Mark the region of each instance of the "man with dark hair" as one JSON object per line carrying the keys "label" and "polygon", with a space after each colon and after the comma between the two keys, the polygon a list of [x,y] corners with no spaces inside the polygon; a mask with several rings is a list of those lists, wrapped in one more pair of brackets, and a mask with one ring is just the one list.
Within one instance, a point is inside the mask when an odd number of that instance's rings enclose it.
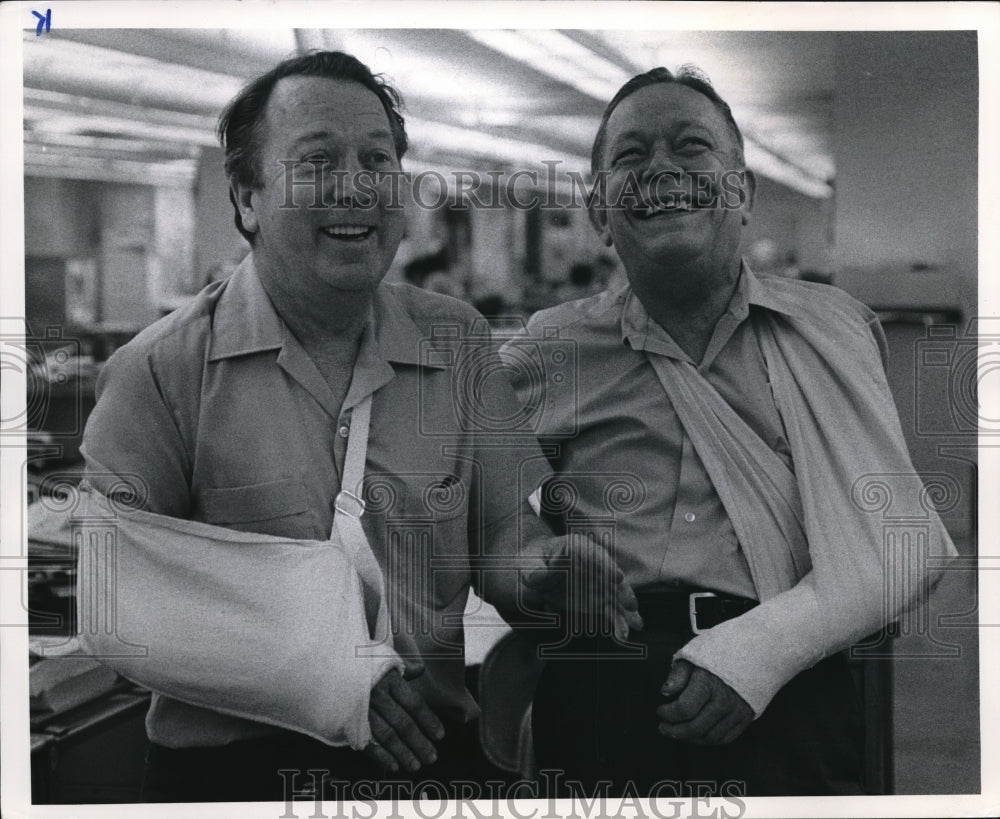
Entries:
{"label": "man with dark hair", "polygon": [[[407,141],[397,93],[350,55],[325,52],[290,59],[248,85],[228,107],[219,123],[238,228],[251,244],[251,253],[231,277],[207,287],[189,304],[142,332],[106,363],[83,443],[90,481],[104,494],[130,485],[148,513],[185,522],[185,542],[214,547],[206,533],[232,529],[283,539],[274,546],[335,539],[340,520],[362,522],[361,549],[353,554],[358,567],[373,554],[383,580],[364,588],[364,607],[386,600],[393,638],[376,660],[361,662],[352,690],[308,690],[300,693],[323,716],[358,701],[367,711],[343,716],[354,728],[352,748],[311,726],[287,725],[281,713],[260,714],[238,698],[220,699],[235,683],[182,661],[173,669],[152,655],[132,664],[117,658],[109,634],[87,636],[106,661],[156,690],[146,723],[151,743],[143,792],[146,801],[276,800],[310,784],[309,770],[328,771],[333,780],[357,782],[422,776],[443,782],[476,777],[478,705],[465,687],[462,616],[474,576],[470,555],[517,552],[518,515],[547,468],[533,437],[483,433],[454,389],[457,353],[493,360],[482,317],[462,302],[382,281],[404,233],[404,213],[396,189]],[[475,400],[495,418],[517,417],[514,393],[504,379],[487,379]],[[281,679],[270,658],[247,652],[243,681],[265,705],[269,692],[253,689],[256,679]],[[549,543],[529,512],[520,529],[544,548]],[[200,634],[181,634],[178,655],[199,642]],[[168,636],[173,622],[166,610],[157,622]],[[343,665],[354,666],[358,653],[350,645]],[[302,646],[301,663],[323,645]],[[265,596],[271,578],[260,575]],[[332,621],[330,633],[348,624]]]}
{"label": "man with dark hair", "polygon": [[[578,636],[547,664],[533,701],[536,762],[589,786],[608,780],[617,788],[657,796],[843,794],[860,793],[862,723],[843,650],[911,606],[932,580],[923,564],[908,578],[902,544],[884,535],[881,510],[869,511],[856,495],[867,480],[888,481],[896,514],[926,521],[928,555],[952,555],[955,551],[937,515],[919,505],[920,481],[910,461],[884,374],[885,341],[873,312],[833,287],[753,275],[738,252],[753,203],[755,182],[743,159],[742,138],[728,107],[699,71],[657,69],[631,79],[609,103],[593,146],[593,169],[598,192],[589,211],[594,228],[624,263],[628,286],[537,313],[529,322],[529,335],[574,344],[578,379],[571,388],[551,377],[541,392],[535,380],[521,376],[516,385],[523,398],[545,402],[544,424],[538,433],[558,476],[542,495],[542,508],[569,532],[603,531],[626,582],[635,588],[644,629],[631,635],[632,646],[600,635]],[[626,499],[610,491],[613,482],[632,487]]]}
{"label": "man with dark hair", "polygon": [[[266,107],[275,86],[285,77],[323,77],[358,83],[375,95],[385,111],[397,160],[401,161],[408,147],[401,97],[395,89],[354,57],[341,52],[313,52],[283,62],[247,85],[229,104],[220,116],[217,131],[225,150],[225,172],[230,179],[252,189],[260,189],[264,183],[260,154]],[[255,233],[244,228],[234,191],[231,187],[230,197],[236,211],[235,220],[237,229],[253,245]]]}

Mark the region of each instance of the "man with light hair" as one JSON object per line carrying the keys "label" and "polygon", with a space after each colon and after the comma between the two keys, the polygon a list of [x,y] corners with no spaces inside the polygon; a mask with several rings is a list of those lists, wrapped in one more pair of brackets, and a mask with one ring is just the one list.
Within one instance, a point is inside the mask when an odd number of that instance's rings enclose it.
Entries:
{"label": "man with light hair", "polygon": [[[541,505],[568,530],[598,529],[614,517],[613,558],[636,593],[644,628],[629,636],[634,648],[600,635],[577,639],[548,661],[534,698],[533,725],[537,764],[594,787],[602,781],[654,795],[813,795],[861,793],[863,724],[843,651],[918,601],[927,566],[909,579],[901,545],[883,537],[881,513],[866,511],[853,494],[864,479],[881,477],[904,507],[921,495],[883,370],[887,346],[872,311],[834,287],[754,275],[738,252],[754,201],[755,180],[744,161],[742,136],[727,105],[699,70],[656,68],[629,80],[607,106],[593,146],[591,220],[603,242],[617,253],[627,273],[628,286],[539,312],[528,322],[531,339],[558,338],[575,346],[578,380],[571,386],[549,378],[542,392],[509,356],[522,398],[545,402],[540,439],[551,455],[562,496]],[[932,558],[956,553],[937,515],[918,509],[928,520],[928,553]],[[610,475],[625,476],[634,488],[628,507],[615,509],[607,494]]]}

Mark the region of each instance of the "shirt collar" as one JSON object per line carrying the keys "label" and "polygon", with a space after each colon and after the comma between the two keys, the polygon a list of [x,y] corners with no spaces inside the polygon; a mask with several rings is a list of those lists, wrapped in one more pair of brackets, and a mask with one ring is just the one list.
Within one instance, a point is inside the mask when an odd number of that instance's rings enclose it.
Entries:
{"label": "shirt collar", "polygon": [[[213,360],[282,348],[286,342],[287,327],[275,310],[255,270],[251,252],[230,277],[215,310],[209,356]],[[374,301],[374,324],[378,351],[370,351],[384,361],[437,368],[442,366],[427,360],[421,361],[421,342],[426,341],[426,336],[415,323],[395,293],[389,287],[379,286]]]}
{"label": "shirt collar", "polygon": [[212,326],[209,357],[212,361],[235,356],[281,348],[283,344],[284,324],[275,311],[256,273],[251,252],[229,278],[216,306]]}
{"label": "shirt collar", "polygon": [[815,311],[808,309],[808,303],[814,294],[812,290],[787,286],[790,280],[777,276],[767,276],[760,278],[753,274],[744,260],[743,266],[744,276],[746,280],[748,303],[794,318],[809,318]]}
{"label": "shirt collar", "polygon": [[[621,320],[622,341],[636,349],[640,349],[686,360],[690,359],[670,336],[668,332],[649,315],[645,307],[629,285],[622,292],[625,296]],[[750,304],[757,304],[759,297],[756,278],[744,261],[741,268],[741,273],[725,313],[720,317],[719,324],[727,323],[735,327],[748,317]]]}
{"label": "shirt collar", "polygon": [[[810,291],[783,286],[784,280],[779,277],[758,278],[743,260],[741,270],[741,275],[724,317],[739,323],[746,319],[751,305],[793,317],[809,317],[806,302],[810,295]],[[622,339],[638,349],[648,349],[659,352],[669,349],[667,354],[684,356],[668,334],[649,316],[641,302],[627,284],[618,294],[618,301],[623,302],[621,322]]]}
{"label": "shirt collar", "polygon": [[444,368],[444,364],[434,363],[435,357],[421,354],[428,343],[428,335],[418,327],[395,290],[388,286],[380,286],[375,293],[374,308],[376,335],[381,354],[386,361],[404,364],[434,368]]}

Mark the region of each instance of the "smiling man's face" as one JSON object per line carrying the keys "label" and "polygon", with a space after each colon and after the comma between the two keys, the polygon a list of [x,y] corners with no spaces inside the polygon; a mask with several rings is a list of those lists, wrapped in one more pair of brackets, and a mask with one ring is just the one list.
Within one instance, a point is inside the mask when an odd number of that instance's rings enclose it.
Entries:
{"label": "smiling man's face", "polygon": [[707,270],[730,265],[738,256],[739,240],[748,208],[749,190],[741,197],[736,189],[741,169],[737,139],[720,110],[705,95],[678,83],[658,83],[644,87],[624,99],[613,111],[608,121],[600,167],[607,175],[607,205],[592,214],[599,234],[615,248],[631,278],[657,276],[673,265],[703,264]]}
{"label": "smiling man's face", "polygon": [[[245,228],[256,234],[253,249],[256,268],[269,293],[273,287],[305,297],[323,298],[332,291],[373,291],[387,272],[403,235],[406,220],[397,194],[393,202],[391,174],[401,170],[388,117],[378,97],[359,83],[319,77],[294,76],[279,80],[268,101],[259,142],[257,162],[261,187],[241,187],[237,195]],[[312,182],[322,175],[322,207],[312,207],[318,191]],[[376,174],[385,175],[376,183]]]}

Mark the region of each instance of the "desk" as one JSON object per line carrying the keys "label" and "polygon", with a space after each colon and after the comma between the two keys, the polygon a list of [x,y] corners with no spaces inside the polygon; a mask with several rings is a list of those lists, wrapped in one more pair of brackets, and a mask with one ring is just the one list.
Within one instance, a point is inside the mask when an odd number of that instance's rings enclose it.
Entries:
{"label": "desk", "polygon": [[34,804],[130,803],[138,800],[147,743],[144,721],[150,694],[127,683],[120,688],[64,714],[34,716],[31,721],[31,766],[32,800]]}

